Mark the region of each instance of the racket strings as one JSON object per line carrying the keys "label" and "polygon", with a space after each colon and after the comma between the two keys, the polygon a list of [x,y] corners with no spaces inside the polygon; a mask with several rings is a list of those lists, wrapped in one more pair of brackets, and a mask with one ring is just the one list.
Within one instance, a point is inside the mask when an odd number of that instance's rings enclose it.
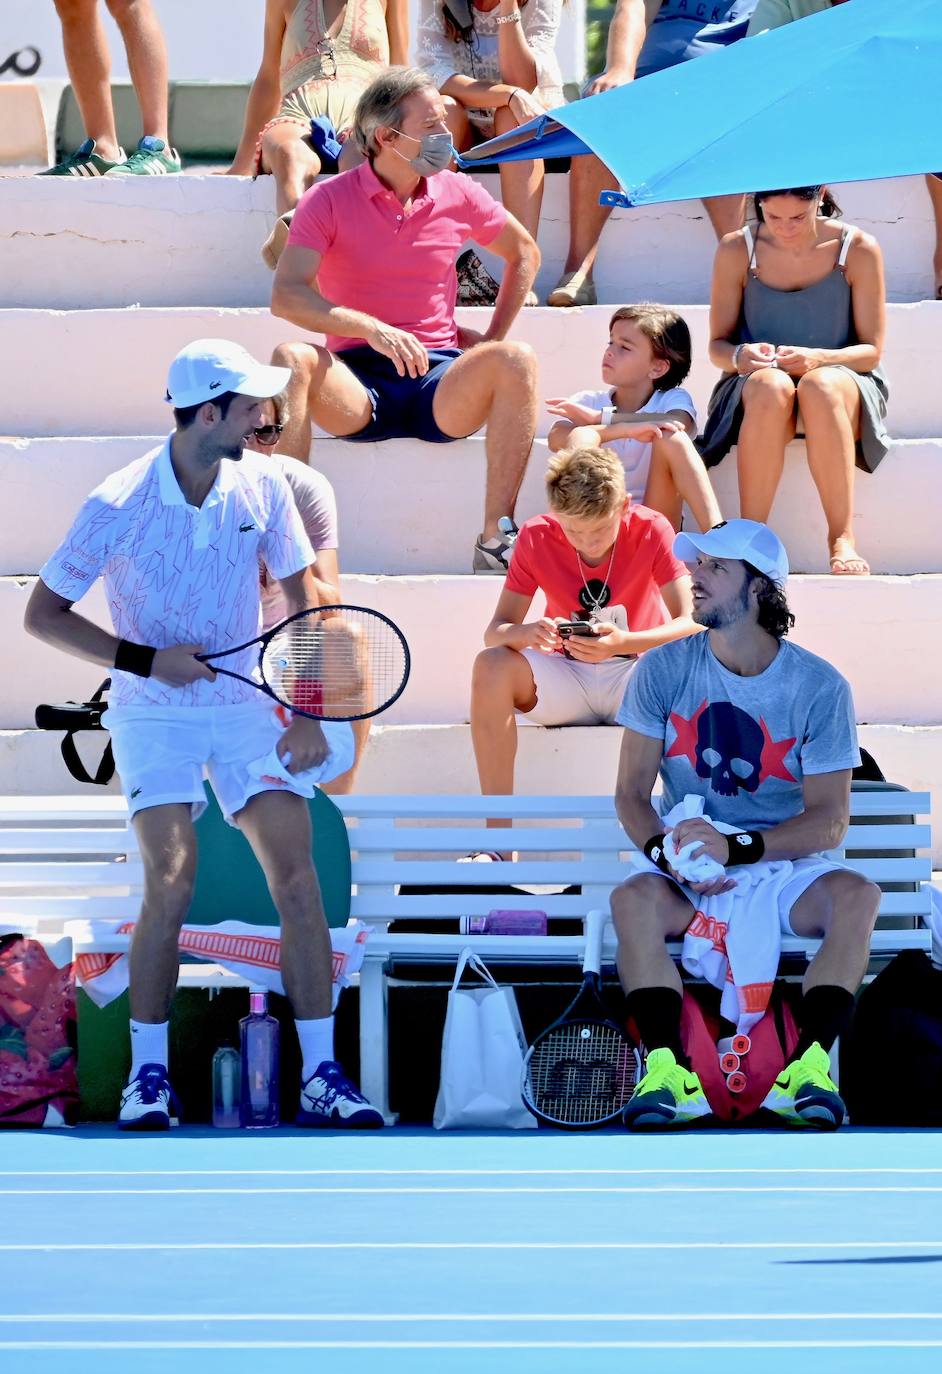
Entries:
{"label": "racket strings", "polygon": [[635,1048],[615,1027],[592,1021],[570,1022],[548,1031],[535,1043],[530,1052],[524,1084],[524,1095],[541,1116],[563,1125],[597,1125],[616,1116],[627,1103],[637,1082],[638,1062]]}
{"label": "racket strings", "polygon": [[399,691],[407,671],[406,649],[400,637],[388,623],[368,610],[345,609],[340,613],[324,616],[312,614],[291,622],[267,644],[262,659],[263,676],[273,691],[288,707],[318,715],[341,718],[369,713],[377,703],[389,701]]}

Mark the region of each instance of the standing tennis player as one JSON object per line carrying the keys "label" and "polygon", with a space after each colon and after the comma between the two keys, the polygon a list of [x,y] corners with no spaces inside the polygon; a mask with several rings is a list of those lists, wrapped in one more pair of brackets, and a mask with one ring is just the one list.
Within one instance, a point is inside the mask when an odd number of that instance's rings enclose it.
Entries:
{"label": "standing tennis player", "polygon": [[[316,561],[286,480],[274,465],[243,450],[260,418],[260,403],[283,390],[289,372],[257,363],[245,350],[224,340],[202,339],[187,346],[170,365],[167,398],[174,407],[175,430],[163,445],[110,476],[91,493],[63,542],[42,569],[25,614],[27,631],[67,652],[114,670],[107,723],[144,865],[144,898],[130,953],[131,1069],[118,1117],[121,1129],[160,1130],[169,1127],[168,1016],[179,970],[178,935],[191,901],[196,867],[194,820],[205,807],[204,768],[226,818],[244,832],[266,876],[281,922],[282,976],[294,1012],[303,1058],[299,1125],[380,1127],[382,1117],[344,1076],[333,1056],[331,946],[313,862],[310,818],[300,787],[250,775],[249,765],[277,749],[292,775],[323,762],[328,748],[319,722],[298,716],[282,731],[268,699],[249,685],[216,673],[195,655],[236,646],[259,634],[259,558],[282,587],[290,614],[319,604],[309,565]],[[99,577],[104,577],[115,633],[110,634],[72,610]],[[236,670],[251,676],[256,649],[230,661]]]}

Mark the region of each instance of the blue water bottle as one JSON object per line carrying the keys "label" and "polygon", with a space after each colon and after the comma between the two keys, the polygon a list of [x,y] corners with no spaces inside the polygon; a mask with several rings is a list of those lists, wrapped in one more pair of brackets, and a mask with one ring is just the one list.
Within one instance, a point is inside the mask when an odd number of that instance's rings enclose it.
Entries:
{"label": "blue water bottle", "polygon": [[240,1021],[242,1080],[240,1111],[240,1121],[243,1128],[254,1129],[276,1127],[280,1119],[279,1086],[279,1022],[267,1012],[267,994],[263,989],[252,988],[250,992],[250,1014]]}

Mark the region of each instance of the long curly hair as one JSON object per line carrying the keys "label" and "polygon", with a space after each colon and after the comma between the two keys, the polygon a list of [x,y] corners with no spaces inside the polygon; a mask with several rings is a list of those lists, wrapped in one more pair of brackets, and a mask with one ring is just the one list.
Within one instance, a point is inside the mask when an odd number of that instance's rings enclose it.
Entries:
{"label": "long curly hair", "polygon": [[795,623],[795,617],[788,606],[783,587],[778,584],[750,563],[746,561],[745,566],[752,582],[757,583],[758,615],[758,625],[779,640],[786,636]]}

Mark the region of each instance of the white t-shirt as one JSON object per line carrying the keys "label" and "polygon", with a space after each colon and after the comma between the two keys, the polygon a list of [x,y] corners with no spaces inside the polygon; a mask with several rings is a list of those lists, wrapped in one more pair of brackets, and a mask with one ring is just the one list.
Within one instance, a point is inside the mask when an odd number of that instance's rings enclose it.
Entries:
{"label": "white t-shirt", "polygon": [[[651,461],[651,444],[632,439],[615,439],[605,441],[605,447],[617,453],[625,468],[626,488],[633,502],[643,502]],[[649,400],[641,407],[641,411],[661,414],[672,411],[682,411],[690,415],[696,424],[697,414],[694,402],[689,392],[680,387],[667,390],[655,390]],[[598,409],[613,405],[613,391],[607,388],[577,392],[568,398],[570,402]]]}
{"label": "white t-shirt", "polygon": [[[289,456],[273,455],[267,459],[282,472],[290,486],[304,529],[315,553],[338,548],[338,528],[336,498],[331,484],[327,477],[304,462]],[[268,576],[262,567],[261,585],[262,623],[265,630],[285,619],[289,610],[279,583]]]}
{"label": "white t-shirt", "polygon": [[[223,460],[214,486],[199,509],[187,504],[172,467],[169,441],[109,477],[90,494],[58,550],[47,560],[39,575],[53,592],[76,603],[101,575],[104,579],[114,631],[121,638],[160,649],[183,643],[205,644],[207,652],[222,650],[252,639],[260,628],[259,558],[274,578],[287,577],[308,567],[315,559],[286,479],[271,461],[247,452],[240,461]],[[112,671],[111,705],[205,706],[237,703],[257,698],[253,688],[223,675],[179,688],[124,672]],[[258,661],[255,647],[224,662],[232,670],[250,676]]]}

